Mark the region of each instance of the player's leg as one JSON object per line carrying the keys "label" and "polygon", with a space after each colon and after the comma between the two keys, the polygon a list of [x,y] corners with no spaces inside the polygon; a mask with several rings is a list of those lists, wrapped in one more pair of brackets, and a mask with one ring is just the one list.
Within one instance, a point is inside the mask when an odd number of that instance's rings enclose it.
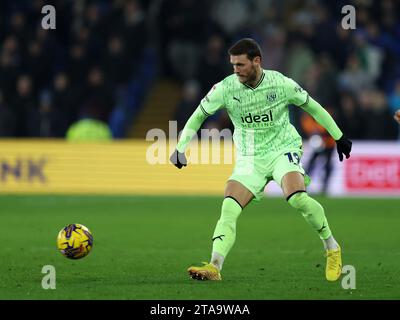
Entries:
{"label": "player's leg", "polygon": [[273,174],[273,179],[281,185],[284,195],[289,204],[302,214],[305,219],[317,233],[322,241],[327,252],[327,264],[326,275],[327,279],[333,281],[339,279],[341,272],[341,264],[340,247],[334,239],[322,206],[314,199],[307,194],[304,181],[305,172],[301,165],[300,159],[303,151],[299,149],[292,152],[286,153],[277,159],[274,165]]}
{"label": "player's leg", "polygon": [[259,201],[263,195],[263,191],[266,182],[263,176],[252,170],[244,170],[248,164],[239,162],[236,165],[234,172],[228,181],[225,190],[224,199],[222,204],[220,217],[217,223],[212,237],[213,243],[211,259],[210,263],[206,263],[201,267],[189,267],[188,272],[191,277],[198,280],[221,280],[220,271],[227,255],[233,246],[236,238],[236,226],[238,218],[245,207],[253,198]]}
{"label": "player's leg", "polygon": [[204,267],[190,267],[188,271],[191,277],[197,279],[204,280],[208,279],[213,280],[221,280],[220,271],[224,262],[236,239],[236,226],[238,218],[245,207],[251,200],[260,201],[263,196],[263,193],[267,180],[264,167],[265,161],[258,161],[253,157],[243,156],[245,157],[237,157],[234,170],[226,185],[223,203],[222,204],[220,217],[213,232],[213,243],[212,254],[210,263],[205,263]]}
{"label": "player's leg", "polygon": [[307,194],[304,183],[304,176],[299,172],[293,171],[285,174],[282,179],[281,186],[285,197],[289,204],[300,212],[306,220],[318,234],[322,240],[327,239],[332,235],[322,206],[314,199]]}
{"label": "player's leg", "polygon": [[213,243],[212,254],[210,263],[203,263],[204,265],[200,267],[193,266],[188,269],[188,273],[193,279],[202,280],[221,280],[220,270],[221,270],[225,258],[235,242],[236,236],[236,228],[237,220],[244,207],[254,198],[254,195],[243,185],[239,182],[234,180],[228,180],[225,190],[224,199],[222,205],[220,218],[216,225],[212,239]]}
{"label": "player's leg", "polygon": [[290,205],[303,215],[305,219],[317,233],[324,244],[327,254],[326,277],[328,281],[335,281],[340,277],[342,264],[341,259],[341,251],[339,246],[333,237],[323,208],[318,202],[307,194],[305,188],[303,175],[299,172],[289,172],[284,175],[281,185],[284,195]]}
{"label": "player's leg", "polygon": [[211,263],[215,265],[220,271],[221,269],[225,258],[234,244],[236,237],[236,226],[239,215],[245,207],[255,196],[244,186],[240,182],[233,180],[229,180],[226,186],[224,198],[222,205],[220,218],[216,225],[212,239],[213,243]]}

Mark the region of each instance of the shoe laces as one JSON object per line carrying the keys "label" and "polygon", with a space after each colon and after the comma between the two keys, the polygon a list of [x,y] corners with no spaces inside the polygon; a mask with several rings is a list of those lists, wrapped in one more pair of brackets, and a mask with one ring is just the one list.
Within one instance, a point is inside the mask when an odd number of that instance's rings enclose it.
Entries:
{"label": "shoe laces", "polygon": [[213,271],[219,272],[217,267],[212,264],[213,263],[207,262],[202,262],[203,266],[203,268],[211,269]]}
{"label": "shoe laces", "polygon": [[336,267],[338,263],[339,257],[339,252],[337,251],[328,251],[326,255],[327,259],[328,269],[329,269],[333,270],[337,268]]}

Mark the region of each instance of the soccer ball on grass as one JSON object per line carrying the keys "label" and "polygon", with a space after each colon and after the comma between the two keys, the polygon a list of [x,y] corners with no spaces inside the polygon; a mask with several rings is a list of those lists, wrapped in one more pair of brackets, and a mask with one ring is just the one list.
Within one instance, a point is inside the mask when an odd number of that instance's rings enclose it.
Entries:
{"label": "soccer ball on grass", "polygon": [[59,231],[57,238],[57,246],[60,252],[66,257],[70,259],[79,259],[84,257],[88,255],[91,250],[93,246],[93,237],[91,233],[88,228],[81,224],[70,224]]}

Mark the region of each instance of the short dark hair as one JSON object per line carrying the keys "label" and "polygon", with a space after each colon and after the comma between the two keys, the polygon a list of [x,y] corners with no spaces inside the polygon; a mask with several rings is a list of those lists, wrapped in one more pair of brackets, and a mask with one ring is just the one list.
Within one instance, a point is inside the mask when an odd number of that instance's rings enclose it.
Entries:
{"label": "short dark hair", "polygon": [[251,60],[258,56],[262,59],[262,55],[260,47],[258,43],[254,40],[250,38],[243,38],[238,41],[233,45],[229,48],[228,53],[231,55],[239,55],[246,54],[248,59]]}

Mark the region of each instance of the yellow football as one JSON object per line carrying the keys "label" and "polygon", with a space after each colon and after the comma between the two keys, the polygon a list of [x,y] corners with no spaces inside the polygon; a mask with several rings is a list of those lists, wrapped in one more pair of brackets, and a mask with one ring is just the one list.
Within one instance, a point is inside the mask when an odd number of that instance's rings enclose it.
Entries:
{"label": "yellow football", "polygon": [[88,228],[81,224],[74,223],[67,226],[60,230],[57,237],[57,246],[60,252],[66,257],[70,259],[79,259],[84,257],[88,255],[91,250],[93,246],[93,237],[91,233]]}

